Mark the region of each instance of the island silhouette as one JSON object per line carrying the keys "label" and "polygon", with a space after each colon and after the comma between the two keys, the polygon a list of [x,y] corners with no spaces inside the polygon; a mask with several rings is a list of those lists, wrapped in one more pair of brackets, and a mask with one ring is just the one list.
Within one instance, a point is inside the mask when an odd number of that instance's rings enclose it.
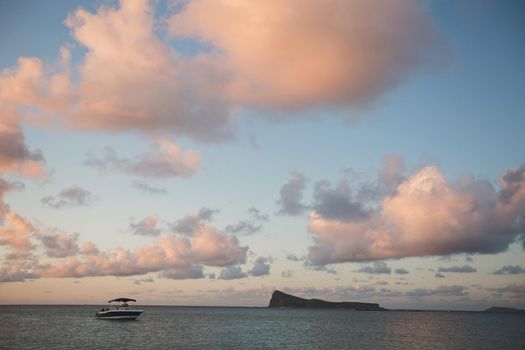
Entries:
{"label": "island silhouette", "polygon": [[463,312],[501,313],[525,314],[525,310],[508,307],[500,307],[494,306],[484,310],[480,311],[450,310],[433,310],[411,309],[398,309],[392,310],[381,307],[378,303],[355,302],[332,302],[319,299],[307,299],[285,293],[276,289],[272,294],[268,307],[269,308],[307,308],[330,309],[346,309],[362,311],[406,311],[419,312],[424,311]]}
{"label": "island silhouette", "polygon": [[268,308],[281,308],[285,307],[296,308],[331,308],[359,310],[372,311],[383,311],[387,310],[376,303],[346,302],[331,302],[319,299],[305,299],[276,290],[272,294],[272,296]]}

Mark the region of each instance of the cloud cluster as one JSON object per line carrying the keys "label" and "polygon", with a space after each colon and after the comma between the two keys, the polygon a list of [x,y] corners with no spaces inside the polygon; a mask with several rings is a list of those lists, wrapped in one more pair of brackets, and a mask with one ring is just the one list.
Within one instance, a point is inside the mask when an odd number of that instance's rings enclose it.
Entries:
{"label": "cloud cluster", "polygon": [[157,187],[151,185],[147,183],[140,181],[134,181],[132,185],[134,187],[146,193],[153,194],[157,194],[161,195],[169,193],[168,192],[165,188]]}
{"label": "cloud cluster", "polygon": [[83,248],[81,252],[82,255],[86,255],[93,256],[101,254],[99,250],[93,242],[88,241],[83,244]]}
{"label": "cloud cluster", "polygon": [[32,242],[32,238],[38,234],[38,231],[29,220],[18,214],[11,211],[9,206],[4,201],[4,196],[6,192],[23,189],[23,184],[16,182],[9,182],[0,178],[0,246],[7,247],[7,253],[3,259],[3,263],[0,267],[0,283],[5,282],[14,282],[23,280],[27,278],[35,278],[38,276],[31,270],[38,266],[38,260],[34,253],[35,246]]}
{"label": "cloud cluster", "polygon": [[[80,8],[68,16],[66,22],[73,39],[86,50],[77,66],[71,63],[71,52],[65,46],[61,49],[59,62],[48,67],[39,58],[19,58],[17,68],[3,71],[0,82],[0,93],[10,109],[27,121],[40,123],[43,119],[60,118],[73,128],[120,131],[126,130],[153,131],[168,131],[205,140],[224,139],[230,132],[229,114],[221,93],[220,78],[202,63],[196,60],[190,61],[180,59],[170,46],[163,42],[155,32],[156,21],[153,17],[154,10],[147,0],[122,1],[117,9],[102,5],[95,14]],[[29,112],[24,108],[32,108]],[[41,121],[35,120],[37,115]]]}
{"label": "cloud cluster", "polygon": [[280,198],[277,202],[279,209],[278,214],[282,215],[286,215],[297,216],[303,214],[307,208],[302,202],[303,196],[303,192],[305,188],[306,178],[302,173],[296,171],[291,174],[291,178],[281,187],[280,192]]}
{"label": "cloud cluster", "polygon": [[295,262],[302,261],[305,259],[297,257],[295,254],[291,253],[290,253],[286,255],[286,259],[289,261],[293,261]]}
{"label": "cloud cluster", "polygon": [[24,281],[28,279],[32,279],[39,278],[39,277],[36,273],[28,272],[21,270],[19,265],[12,264],[10,265],[2,266],[0,269],[0,283],[17,282]]}
{"label": "cloud cluster", "polygon": [[221,270],[220,274],[218,278],[224,280],[232,280],[237,279],[246,278],[250,275],[255,277],[262,276],[270,274],[270,268],[271,258],[259,257],[255,260],[252,269],[247,272],[243,272],[240,266],[236,265],[229,266]]}
{"label": "cloud cluster", "polygon": [[295,272],[292,270],[284,270],[281,272],[281,276],[285,278],[291,278],[294,276]]}
{"label": "cloud cluster", "polygon": [[477,272],[477,269],[469,265],[465,265],[461,266],[440,267],[439,266],[438,271],[438,272],[442,272],[461,273],[473,273]]}
{"label": "cloud cluster", "polygon": [[12,254],[23,256],[29,251],[33,249],[31,242],[31,236],[37,232],[35,227],[25,218],[13,212],[9,211],[3,215],[2,221],[2,225],[0,228],[0,245],[9,246],[12,250]]}
{"label": "cloud cluster", "polygon": [[188,215],[181,219],[175,222],[170,225],[170,229],[174,232],[180,234],[187,235],[191,235],[205,227],[206,223],[211,221],[218,210],[211,209],[206,207],[202,207],[197,214]]}
{"label": "cloud cluster", "polygon": [[[0,270],[0,282],[22,281],[27,278],[52,277],[66,278],[71,277],[75,278],[91,276],[127,276],[158,272],[160,277],[174,279],[203,278],[203,266],[228,267],[245,263],[248,247],[240,245],[236,237],[218,231],[202,222],[198,229],[184,235],[160,234],[155,216],[145,218],[138,223],[130,225],[134,233],[158,237],[152,242],[131,250],[120,247],[110,252],[101,252],[93,242],[78,243],[79,234],[70,235],[56,230],[37,230],[29,221],[10,211],[5,204],[0,231],[0,244],[9,247],[11,251],[4,259],[4,264]],[[204,208],[200,213],[200,217],[209,219],[214,212]],[[9,188],[4,182],[0,182],[0,196]],[[48,259],[38,258],[36,254],[40,249]]]}
{"label": "cloud cluster", "polygon": [[[456,182],[449,183],[436,166],[427,166],[408,176],[389,176],[399,182],[392,193],[385,192],[376,202],[358,200],[346,186],[339,186],[332,190],[323,184],[322,196],[316,196],[314,209],[309,216],[309,227],[314,236],[315,244],[310,248],[309,257],[314,264],[325,264],[352,261],[375,260],[413,256],[447,255],[458,253],[496,253],[504,251],[525,229],[523,214],[525,210],[525,166],[506,171],[501,177],[499,191],[488,182],[466,175]],[[383,185],[385,180],[381,178],[377,182]],[[337,207],[334,202],[341,203]]]}
{"label": "cloud cluster", "polygon": [[150,244],[138,247],[133,251],[123,248],[117,248],[113,253],[99,253],[95,255],[87,255],[67,258],[56,261],[49,265],[40,267],[36,271],[40,276],[49,277],[78,277],[111,275],[116,276],[123,276],[136,275],[167,270],[164,277],[173,278],[177,273],[190,272],[194,275],[195,265],[221,266],[228,266],[245,262],[246,258],[247,247],[241,247],[235,237],[226,235],[207,227],[191,237],[177,237],[168,234],[161,236]]}
{"label": "cloud cluster", "polygon": [[[299,109],[323,106],[345,107],[366,104],[426,66],[445,52],[430,18],[416,1],[395,0],[381,5],[356,1],[330,1],[322,4],[313,0],[240,2],[193,0],[168,8],[168,18],[155,18],[156,4],[146,0],[122,1],[116,6],[102,5],[94,12],[79,8],[68,16],[65,22],[75,43],[60,48],[56,62],[46,62],[36,57],[20,57],[14,67],[0,71],[0,172],[10,172],[28,176],[44,176],[44,159],[40,151],[32,151],[27,147],[20,124],[28,123],[41,127],[61,127],[109,132],[136,131],[155,139],[149,151],[135,159],[120,158],[110,149],[101,157],[92,157],[87,164],[145,177],[191,176],[199,164],[199,155],[192,151],[183,152],[179,146],[164,138],[168,133],[204,141],[217,141],[232,137],[235,129],[233,122],[240,107],[294,108]],[[283,189],[282,212],[296,215],[304,210],[291,184],[289,190]],[[173,44],[181,39],[189,39],[196,50],[194,54],[185,54],[183,48]],[[291,114],[271,113],[281,119]]]}
{"label": "cloud cluster", "polygon": [[505,274],[510,275],[521,274],[525,274],[525,269],[524,269],[519,265],[506,265],[501,268],[493,272],[494,275],[503,275]]}
{"label": "cloud cluster", "polygon": [[250,272],[252,276],[259,276],[268,275],[270,272],[270,268],[269,259],[264,257],[260,257],[256,259],[256,260],[253,267]]}
{"label": "cloud cluster", "polygon": [[67,207],[82,206],[86,206],[91,204],[95,199],[91,192],[82,188],[77,186],[71,187],[63,190],[56,196],[47,196],[41,199],[42,204],[48,207],[52,208],[59,209]]}
{"label": "cloud cluster", "polygon": [[[193,175],[199,165],[199,154],[184,150],[164,136],[174,134],[204,141],[216,141],[231,137],[234,131],[233,120],[239,106],[279,108],[283,107],[304,108],[319,106],[353,106],[371,102],[383,92],[398,84],[443,52],[431,20],[415,1],[393,1],[381,6],[357,1],[319,3],[312,0],[284,2],[274,0],[263,3],[194,0],[167,9],[175,11],[167,21],[169,35],[176,39],[189,38],[198,50],[195,55],[186,55],[158,30],[167,18],[155,18],[155,5],[147,0],[121,1],[117,6],[102,5],[93,13],[81,8],[70,14],[65,22],[76,44],[60,48],[56,62],[45,62],[35,57],[19,57],[16,66],[0,71],[0,172],[10,172],[28,176],[44,176],[42,152],[28,150],[20,123],[51,127],[58,125],[79,129],[110,131],[137,131],[155,138],[147,152],[133,159],[119,157],[115,151],[108,149],[102,156],[90,158],[86,163],[104,169],[111,169],[136,176],[157,178]],[[297,215],[306,209],[300,202],[301,178],[282,189],[281,213]],[[82,199],[61,198],[44,198],[44,204],[57,208],[82,203]],[[258,226],[242,225],[231,230],[256,231]],[[152,193],[165,193],[162,189],[145,186],[136,186]]]}
{"label": "cloud cluster", "polygon": [[505,286],[504,287],[494,288],[489,289],[489,291],[491,291],[495,293],[500,297],[505,294],[506,295],[512,298],[521,299],[525,298],[525,285],[524,283],[520,284],[513,283]]}
{"label": "cloud cluster", "polygon": [[313,264],[310,260],[304,259],[303,264],[302,264],[305,269],[315,271],[324,272],[328,274],[337,274],[337,271],[334,269],[325,265]]}
{"label": "cloud cluster", "polygon": [[145,278],[135,279],[133,284],[140,285],[142,285],[142,283],[152,283],[156,282],[150,277]]}
{"label": "cloud cluster", "polygon": [[134,159],[123,158],[119,158],[116,153],[112,148],[106,147],[103,156],[99,157],[90,154],[85,164],[102,170],[113,170],[135,176],[155,178],[180,177],[188,177],[194,174],[199,164],[200,160],[199,154],[191,150],[185,152],[181,150],[180,146],[167,139],[163,139],[152,142],[148,151],[138,156]]}
{"label": "cloud cluster", "polygon": [[419,288],[405,292],[408,297],[418,298],[422,298],[431,296],[448,297],[459,297],[466,296],[468,293],[467,289],[463,286],[455,285],[448,286],[444,285],[445,286],[440,286],[434,289]]}
{"label": "cloud cluster", "polygon": [[161,234],[161,230],[158,226],[158,215],[152,215],[147,217],[146,217],[139,221],[135,223],[129,223],[129,231],[135,235],[150,236],[157,236]]}
{"label": "cloud cluster", "polygon": [[361,267],[357,272],[372,274],[390,274],[391,272],[391,268],[387,266],[386,262],[380,261],[375,261],[370,265]]}
{"label": "cloud cluster", "polygon": [[248,276],[245,272],[242,272],[242,270],[240,266],[229,266],[229,267],[222,269],[219,276],[219,279],[226,280],[231,280],[245,278]]}
{"label": "cloud cluster", "polygon": [[262,229],[262,225],[255,224],[251,221],[247,220],[243,220],[235,224],[227,225],[225,228],[226,231],[233,234],[242,235],[250,235],[258,232]]}
{"label": "cloud cluster", "polygon": [[12,173],[19,174],[23,176],[37,177],[41,177],[45,175],[45,171],[43,167],[45,162],[41,151],[30,151],[27,146],[20,126],[7,118],[2,114],[7,112],[2,110],[2,105],[0,101],[0,173]]}
{"label": "cloud cluster", "polygon": [[65,233],[61,232],[60,233],[42,234],[38,235],[37,237],[41,242],[45,250],[45,254],[49,257],[56,258],[62,258],[66,257],[73,256],[80,252],[80,249],[77,242],[78,240],[79,234],[75,234],[69,235]]}
{"label": "cloud cluster", "polygon": [[205,277],[203,267],[202,265],[193,265],[185,267],[172,269],[164,270],[158,274],[163,278],[179,280],[188,279],[201,279]]}
{"label": "cloud cluster", "polygon": [[262,222],[268,222],[269,220],[269,215],[262,212],[258,209],[255,207],[250,207],[248,210],[248,212],[252,217],[255,220]]}
{"label": "cloud cluster", "polygon": [[23,184],[19,182],[10,182],[0,178],[0,223],[3,221],[4,215],[8,213],[10,210],[9,206],[5,203],[4,198],[5,194],[11,191],[18,190],[20,190],[24,188]]}
{"label": "cloud cluster", "polygon": [[314,191],[314,202],[312,209],[321,216],[327,219],[333,219],[345,221],[351,221],[363,219],[366,219],[370,214],[361,202],[353,198],[351,189],[347,181],[342,181],[333,189],[328,181],[320,181],[315,184]]}
{"label": "cloud cluster", "polygon": [[299,295],[308,298],[317,297],[343,301],[354,300],[371,300],[375,298],[379,298],[382,300],[401,297],[405,294],[402,292],[385,288],[378,288],[371,286],[356,284],[354,285],[345,285],[333,287],[326,287],[322,288],[316,287],[296,287],[292,288],[288,287],[282,289],[286,292]]}
{"label": "cloud cluster", "polygon": [[75,46],[61,47],[57,62],[49,64],[35,57],[20,57],[16,67],[0,72],[0,107],[3,115],[9,113],[14,122],[7,131],[3,122],[0,140],[13,139],[0,155],[0,167],[14,171],[38,174],[41,155],[27,151],[19,132],[18,121],[50,125],[49,121],[55,119],[72,128],[111,131],[138,130],[145,133],[172,133],[206,141],[215,141],[229,137],[233,134],[232,119],[238,106],[303,109],[320,106],[356,106],[369,103],[416,72],[434,66],[446,53],[430,18],[416,1],[393,0],[381,5],[369,2],[332,0],[321,4],[314,0],[239,2],[200,0],[187,1],[181,6],[168,7],[172,15],[167,20],[169,35],[176,39],[189,39],[198,51],[190,56],[157,30],[165,24],[165,18],[155,18],[155,6],[146,0],[121,1],[117,7],[102,6],[94,13],[81,8],[70,14],[65,22],[78,47],[82,47],[79,60],[73,61],[71,51]]}
{"label": "cloud cluster", "polygon": [[9,205],[6,204],[4,200],[4,195],[10,191],[23,189],[23,184],[16,182],[9,182],[0,178],[0,245],[6,246],[10,248],[12,253],[7,257],[28,257],[33,247],[31,242],[31,238],[38,230],[25,218],[11,211]]}
{"label": "cloud cluster", "polygon": [[263,213],[255,207],[252,207],[247,210],[251,217],[250,219],[242,220],[235,224],[230,224],[225,227],[225,231],[233,234],[242,235],[250,235],[259,232],[262,228],[262,222],[268,222],[269,218],[268,214]]}

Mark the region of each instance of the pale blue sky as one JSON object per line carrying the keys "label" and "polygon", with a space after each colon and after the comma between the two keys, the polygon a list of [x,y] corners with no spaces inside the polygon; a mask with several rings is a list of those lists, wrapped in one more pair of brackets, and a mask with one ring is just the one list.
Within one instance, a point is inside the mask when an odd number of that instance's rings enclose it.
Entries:
{"label": "pale blue sky", "polygon": [[[200,152],[201,162],[194,175],[188,178],[145,179],[112,171],[101,172],[84,164],[89,154],[100,155],[108,145],[121,157],[132,158],[148,149],[148,140],[137,132],[76,131],[22,124],[28,149],[42,149],[50,175],[48,179],[28,179],[9,173],[2,178],[25,183],[25,191],[7,193],[5,200],[13,211],[43,227],[54,227],[69,233],[80,232],[79,242],[92,241],[103,251],[110,251],[120,245],[130,249],[148,244],[154,239],[125,232],[129,224],[156,213],[164,226],[206,207],[219,210],[210,225],[221,231],[228,226],[250,218],[248,208],[253,207],[270,216],[258,233],[237,236],[241,245],[249,246],[247,262],[240,267],[247,272],[259,256],[268,257],[271,265],[269,275],[248,277],[229,281],[216,279],[172,280],[159,278],[155,272],[149,274],[156,282],[133,285],[133,277],[83,277],[77,285],[72,278],[59,279],[45,278],[0,284],[0,303],[35,302],[57,302],[67,287],[72,301],[97,302],[107,297],[104,293],[137,292],[145,302],[152,303],[222,305],[232,304],[264,306],[272,288],[286,288],[298,294],[335,299],[367,298],[392,307],[445,307],[451,304],[461,308],[478,309],[495,302],[524,307],[524,292],[495,296],[493,290],[514,284],[525,290],[525,274],[496,276],[489,274],[505,265],[518,265],[525,270],[524,253],[519,244],[512,244],[506,253],[473,256],[474,262],[465,261],[466,254],[452,255],[452,260],[439,260],[441,256],[404,258],[385,260],[393,272],[385,275],[368,275],[356,272],[362,266],[371,263],[349,262],[329,265],[337,274],[306,268],[302,263],[286,260],[288,252],[304,258],[315,237],[309,229],[308,212],[296,217],[277,215],[279,192],[295,170],[306,176],[303,203],[311,205],[315,182],[327,179],[334,185],[348,168],[360,173],[361,181],[374,180],[385,155],[399,155],[405,158],[408,175],[427,165],[437,165],[451,183],[467,172],[498,187],[498,179],[506,171],[524,164],[525,136],[525,5],[520,1],[490,2],[431,1],[426,8],[449,51],[447,62],[437,70],[411,73],[404,81],[373,100],[368,107],[321,108],[297,111],[298,117],[282,121],[271,121],[260,116],[292,113],[271,108],[258,110],[243,107],[238,112],[234,139],[216,143],[204,143],[185,137],[174,137],[173,141],[184,148]],[[61,46],[74,43],[64,22],[68,14],[80,6],[93,13],[98,7],[98,1],[0,1],[0,69],[15,67],[18,56],[29,56],[53,63]],[[59,209],[45,207],[40,200],[72,186],[80,186],[96,197],[91,205]],[[411,299],[406,292],[416,289],[435,289],[441,286],[464,286],[467,294]],[[476,267],[477,273],[452,273],[441,279],[434,277],[439,267],[466,264]],[[376,294],[340,295],[332,291],[349,286],[375,288]],[[145,194],[132,186],[135,180],[166,190],[167,194]],[[86,50],[77,43],[72,50],[74,61],[80,62]],[[246,292],[245,299],[231,299],[225,291],[229,288]],[[198,50],[197,43],[183,40],[181,52]],[[166,2],[160,1],[156,8],[158,18],[166,15]],[[395,275],[395,267],[410,270],[408,275]],[[204,272],[220,274],[221,267],[207,267]],[[383,296],[379,288],[387,288],[398,296]],[[172,299],[165,299],[165,291],[180,290]],[[280,275],[286,270],[295,271],[290,279]],[[111,286],[92,292],[103,283]],[[309,294],[307,286],[320,289]],[[203,292],[212,289],[224,291],[219,293]]]}

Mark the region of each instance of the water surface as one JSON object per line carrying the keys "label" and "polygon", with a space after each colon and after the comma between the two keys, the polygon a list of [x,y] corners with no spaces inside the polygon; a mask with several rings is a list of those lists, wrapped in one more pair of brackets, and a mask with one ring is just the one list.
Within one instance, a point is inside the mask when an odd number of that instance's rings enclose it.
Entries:
{"label": "water surface", "polygon": [[145,313],[136,321],[119,321],[97,320],[94,316],[98,306],[0,306],[0,349],[113,349],[117,348],[136,349],[456,349],[525,349],[525,315],[491,314],[460,312],[371,312],[343,310],[274,309],[256,308],[172,307],[144,306]]}

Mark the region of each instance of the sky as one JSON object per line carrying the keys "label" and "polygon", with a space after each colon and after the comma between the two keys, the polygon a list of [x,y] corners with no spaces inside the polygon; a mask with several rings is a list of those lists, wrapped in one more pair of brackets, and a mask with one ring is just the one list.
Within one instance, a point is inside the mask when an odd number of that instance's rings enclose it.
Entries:
{"label": "sky", "polygon": [[525,296],[525,4],[520,1],[362,1],[270,0],[265,2],[216,0],[53,1],[49,2],[0,0],[0,304],[97,304],[118,296],[134,297],[140,304],[266,306],[275,288],[304,298],[376,302],[387,308],[419,308],[481,310],[494,305],[525,308]]}

